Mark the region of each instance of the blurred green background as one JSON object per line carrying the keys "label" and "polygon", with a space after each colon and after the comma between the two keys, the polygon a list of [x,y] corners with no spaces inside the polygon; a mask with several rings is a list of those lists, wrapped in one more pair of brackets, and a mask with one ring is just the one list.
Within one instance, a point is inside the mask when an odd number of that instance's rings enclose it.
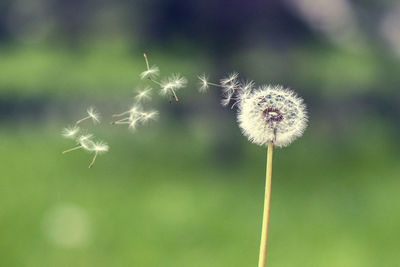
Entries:
{"label": "blurred green background", "polygon": [[[236,69],[243,78],[255,80],[258,85],[266,83],[281,84],[298,92],[308,104],[310,123],[303,137],[286,148],[274,151],[271,215],[267,266],[338,267],[399,266],[400,212],[400,166],[399,162],[400,114],[400,6],[398,1],[358,0],[213,1],[155,0],[150,1],[36,0],[1,0],[0,8],[0,266],[136,266],[140,267],[215,266],[257,266],[264,189],[266,149],[250,144],[239,132],[234,112],[219,106],[220,92],[214,88],[204,96],[197,92],[197,75],[206,72],[213,81]],[[135,89],[149,84],[139,79],[139,73],[145,69],[142,52],[147,52],[151,63],[160,67],[163,76],[177,71],[189,79],[188,87],[179,92],[180,102],[171,104],[156,94],[148,106],[160,111],[159,120],[131,133],[126,128],[108,125],[112,114],[129,108]],[[102,113],[103,121],[100,125],[83,124],[89,131],[110,144],[110,151],[98,158],[94,168],[87,169],[91,156],[79,150],[62,156],[60,152],[74,145],[72,141],[61,138],[61,130],[83,116],[88,105],[94,105]]]}

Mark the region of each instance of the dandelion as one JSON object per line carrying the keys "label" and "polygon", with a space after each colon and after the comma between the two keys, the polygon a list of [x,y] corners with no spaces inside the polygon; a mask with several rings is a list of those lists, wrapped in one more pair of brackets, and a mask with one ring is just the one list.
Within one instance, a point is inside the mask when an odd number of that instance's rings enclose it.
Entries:
{"label": "dandelion", "polygon": [[100,115],[96,110],[94,107],[89,107],[87,110],[87,116],[77,121],[76,124],[77,125],[86,120],[91,119],[92,119],[93,123],[100,123]]}
{"label": "dandelion", "polygon": [[219,84],[209,82],[203,76],[199,76],[200,82],[209,85],[222,88],[222,97],[221,104],[226,107],[232,103],[231,110],[234,106],[238,106],[237,118],[239,126],[243,134],[252,142],[258,145],[267,147],[266,182],[261,239],[259,257],[259,267],[265,266],[270,200],[271,190],[272,162],[273,146],[284,147],[288,145],[297,138],[301,136],[307,126],[308,119],[305,105],[302,98],[298,97],[294,92],[281,86],[262,86],[256,89],[254,81],[240,82],[238,73],[234,72],[225,78],[221,79]]}
{"label": "dandelion", "polygon": [[[254,83],[250,82],[239,86],[236,98],[239,104],[238,116],[238,122],[243,134],[252,142],[258,145],[267,147],[266,182],[261,240],[259,258],[259,267],[264,267],[265,265],[270,204],[271,186],[273,146],[284,147],[290,144],[294,140],[302,135],[307,125],[307,116],[306,107],[302,99],[292,91],[279,86],[263,86],[258,89],[254,89]],[[231,79],[228,83],[232,83]]]}
{"label": "dandelion", "polygon": [[199,92],[202,93],[206,92],[208,90],[209,86],[208,78],[205,74],[201,74],[203,75],[198,76],[200,86],[199,88]]}
{"label": "dandelion", "polygon": [[62,134],[63,137],[68,138],[75,138],[76,134],[80,131],[80,128],[76,126],[70,126],[72,127],[67,127],[63,129]]}

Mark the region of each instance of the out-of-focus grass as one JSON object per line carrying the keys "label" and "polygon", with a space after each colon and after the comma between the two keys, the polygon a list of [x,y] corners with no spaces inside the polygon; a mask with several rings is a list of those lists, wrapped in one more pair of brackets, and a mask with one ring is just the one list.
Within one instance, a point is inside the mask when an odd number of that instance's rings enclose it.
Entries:
{"label": "out-of-focus grass", "polygon": [[[184,125],[174,125],[168,128],[149,128],[132,135],[124,129],[107,130],[98,135],[109,141],[111,148],[109,153],[99,157],[94,169],[86,169],[91,157],[81,151],[61,156],[60,151],[73,145],[71,141],[60,139],[58,132],[61,125],[26,128],[11,126],[1,131],[0,228],[0,266],[195,266],[251,266],[257,263],[264,184],[265,150],[249,143],[240,136],[235,137],[232,144],[241,153],[224,165],[213,147],[198,139]],[[275,151],[268,264],[275,266],[345,267],[396,266],[398,262],[400,210],[400,199],[397,192],[400,185],[398,160],[390,139],[384,130],[369,131],[368,135],[362,131],[341,146],[328,142],[326,136],[316,134],[313,124],[302,140],[287,148]],[[71,203],[83,209],[89,218],[91,233],[88,244],[67,249],[57,245],[46,238],[45,217],[49,210],[63,203]]]}

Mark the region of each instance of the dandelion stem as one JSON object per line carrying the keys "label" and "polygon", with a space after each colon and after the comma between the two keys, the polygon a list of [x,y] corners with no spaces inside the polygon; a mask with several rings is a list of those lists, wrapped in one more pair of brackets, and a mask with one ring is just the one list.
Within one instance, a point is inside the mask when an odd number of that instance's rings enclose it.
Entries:
{"label": "dandelion stem", "polygon": [[[148,72],[150,69],[150,67],[146,53],[143,54],[145,61]],[[158,85],[161,86],[161,83],[151,78],[153,77],[149,76],[148,79],[149,80]]]}
{"label": "dandelion stem", "polygon": [[111,125],[118,124],[122,123],[120,122],[125,122],[130,119],[129,116],[128,118],[124,118],[119,120],[110,122]]}
{"label": "dandelion stem", "polygon": [[87,116],[87,117],[81,119],[76,122],[76,126],[77,125],[82,122],[86,120],[91,118],[91,116]]}
{"label": "dandelion stem", "polygon": [[269,141],[268,146],[266,169],[266,180],[265,193],[264,206],[263,215],[262,230],[260,247],[259,258],[259,262],[258,267],[265,267],[266,255],[267,243],[267,239],[269,219],[270,206],[271,188],[272,166],[273,147],[273,143]]}
{"label": "dandelion stem", "polygon": [[239,100],[235,102],[231,107],[232,110],[240,101],[241,100]]}
{"label": "dandelion stem", "polygon": [[160,86],[161,88],[162,86],[163,85],[159,82],[155,80],[151,77],[148,77],[148,81],[149,80],[154,83]]}
{"label": "dandelion stem", "polygon": [[176,101],[177,103],[179,100],[174,90],[172,88],[171,90]]}
{"label": "dandelion stem", "polygon": [[143,55],[146,63],[147,69],[148,71],[150,69],[147,56],[145,52]]}
{"label": "dandelion stem", "polygon": [[90,164],[88,168],[92,168],[92,167],[94,164],[97,157],[98,153],[96,152],[91,163]]}
{"label": "dandelion stem", "polygon": [[218,87],[224,87],[222,85],[210,82],[207,82],[207,84]]}
{"label": "dandelion stem", "polygon": [[64,151],[63,150],[62,154],[65,154],[72,151],[82,148],[82,146],[81,145]]}
{"label": "dandelion stem", "polygon": [[119,117],[129,113],[130,111],[129,110],[118,114],[113,114],[112,117],[115,117],[113,118],[118,117]]}
{"label": "dandelion stem", "polygon": [[114,123],[123,122],[131,119],[128,117],[118,120],[114,121]]}

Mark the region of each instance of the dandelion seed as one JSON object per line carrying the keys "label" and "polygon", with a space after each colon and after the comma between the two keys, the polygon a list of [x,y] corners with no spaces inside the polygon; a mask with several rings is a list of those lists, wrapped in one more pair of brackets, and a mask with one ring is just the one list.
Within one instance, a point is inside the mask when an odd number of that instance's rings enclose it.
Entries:
{"label": "dandelion seed", "polygon": [[68,127],[64,128],[62,132],[62,136],[66,138],[75,138],[76,134],[80,131],[80,128],[76,126],[71,126],[73,127]]}
{"label": "dandelion seed", "polygon": [[140,106],[136,104],[134,104],[130,109],[121,113],[117,114],[113,114],[112,117],[119,117],[129,114],[134,114],[138,112],[140,108]]}
{"label": "dandelion seed", "polygon": [[77,125],[84,121],[88,119],[92,119],[93,123],[100,123],[100,114],[96,111],[94,107],[89,107],[87,110],[87,112],[88,116],[81,119],[76,122],[76,126]]}
{"label": "dandelion seed", "polygon": [[151,98],[150,93],[152,89],[153,88],[147,87],[143,90],[139,91],[137,95],[134,97],[136,101],[136,102],[140,102],[146,100],[150,100]]}
{"label": "dandelion seed", "polygon": [[231,93],[230,95],[225,95],[221,101],[221,105],[225,107],[226,106],[228,106],[231,101],[232,97]]}
{"label": "dandelion seed", "polygon": [[81,149],[84,148],[80,145],[75,147],[74,147],[66,150],[61,153],[64,154],[65,154],[75,150]]}
{"label": "dandelion seed", "polygon": [[220,85],[226,85],[233,82],[237,81],[238,75],[240,75],[236,72],[234,72],[232,73],[225,78],[221,79],[220,83],[222,84]]}
{"label": "dandelion seed", "polygon": [[92,134],[88,134],[86,135],[82,135],[78,138],[78,142],[83,149],[87,151],[92,151],[94,149],[95,145],[94,141],[92,140],[93,136]]}
{"label": "dandelion seed", "polygon": [[96,111],[94,107],[89,107],[87,111],[88,114],[93,121],[95,123],[99,123],[100,121],[100,114]]}
{"label": "dandelion seed", "polygon": [[106,153],[109,149],[109,147],[106,143],[102,141],[98,141],[98,142],[93,143],[93,148],[90,150],[95,153],[93,158],[90,164],[89,163],[89,168],[93,168],[92,167],[94,164],[98,155]]}
{"label": "dandelion seed", "polygon": [[156,120],[159,114],[158,111],[152,111],[150,112],[144,113],[143,116],[143,122],[145,122],[149,120]]}
{"label": "dandelion seed", "polygon": [[113,115],[113,117],[120,117],[124,115],[126,115],[127,116],[123,118],[116,121],[114,121],[110,124],[128,125],[128,128],[133,131],[136,130],[137,126],[146,122],[150,120],[154,120],[158,117],[158,112],[154,110],[153,111],[145,112],[140,105],[136,104],[132,106],[130,110],[124,112],[119,114]]}
{"label": "dandelion seed", "polygon": [[209,87],[208,77],[204,74],[203,74],[199,76],[198,75],[199,83],[200,83],[199,92],[203,93],[207,91]]}
{"label": "dandelion seed", "polygon": [[94,143],[93,151],[94,151],[100,154],[107,152],[109,149],[109,148],[108,144],[102,141],[99,141]]}
{"label": "dandelion seed", "polygon": [[62,152],[62,154],[65,154],[75,150],[82,149],[89,150],[89,149],[91,146],[90,140],[92,137],[92,135],[88,134],[90,135],[82,135],[78,138],[77,139],[78,146],[68,149]]}
{"label": "dandelion seed", "polygon": [[164,80],[161,84],[162,89],[166,91],[167,92],[172,89],[175,90],[181,89],[182,88],[186,86],[187,82],[186,78],[182,77],[179,73],[174,73],[176,74],[172,74],[167,80]]}
{"label": "dandelion seed", "polygon": [[138,121],[137,117],[136,119],[134,119],[130,120],[128,128],[132,131],[135,131],[137,127]]}
{"label": "dandelion seed", "polygon": [[143,79],[153,78],[158,77],[159,73],[159,68],[156,66],[152,66],[150,69],[150,67],[145,71],[144,71],[140,74],[140,78]]}
{"label": "dandelion seed", "polygon": [[240,88],[242,92],[252,92],[254,89],[254,85],[255,87],[254,81],[247,81],[249,82],[244,82],[246,83],[242,84],[241,88]]}
{"label": "dandelion seed", "polygon": [[178,103],[179,100],[176,94],[176,91],[186,86],[187,82],[186,78],[185,78],[181,76],[177,73],[178,74],[173,74],[172,76],[168,77],[168,79],[163,81],[160,83],[161,89],[160,94],[163,95],[173,96]]}

